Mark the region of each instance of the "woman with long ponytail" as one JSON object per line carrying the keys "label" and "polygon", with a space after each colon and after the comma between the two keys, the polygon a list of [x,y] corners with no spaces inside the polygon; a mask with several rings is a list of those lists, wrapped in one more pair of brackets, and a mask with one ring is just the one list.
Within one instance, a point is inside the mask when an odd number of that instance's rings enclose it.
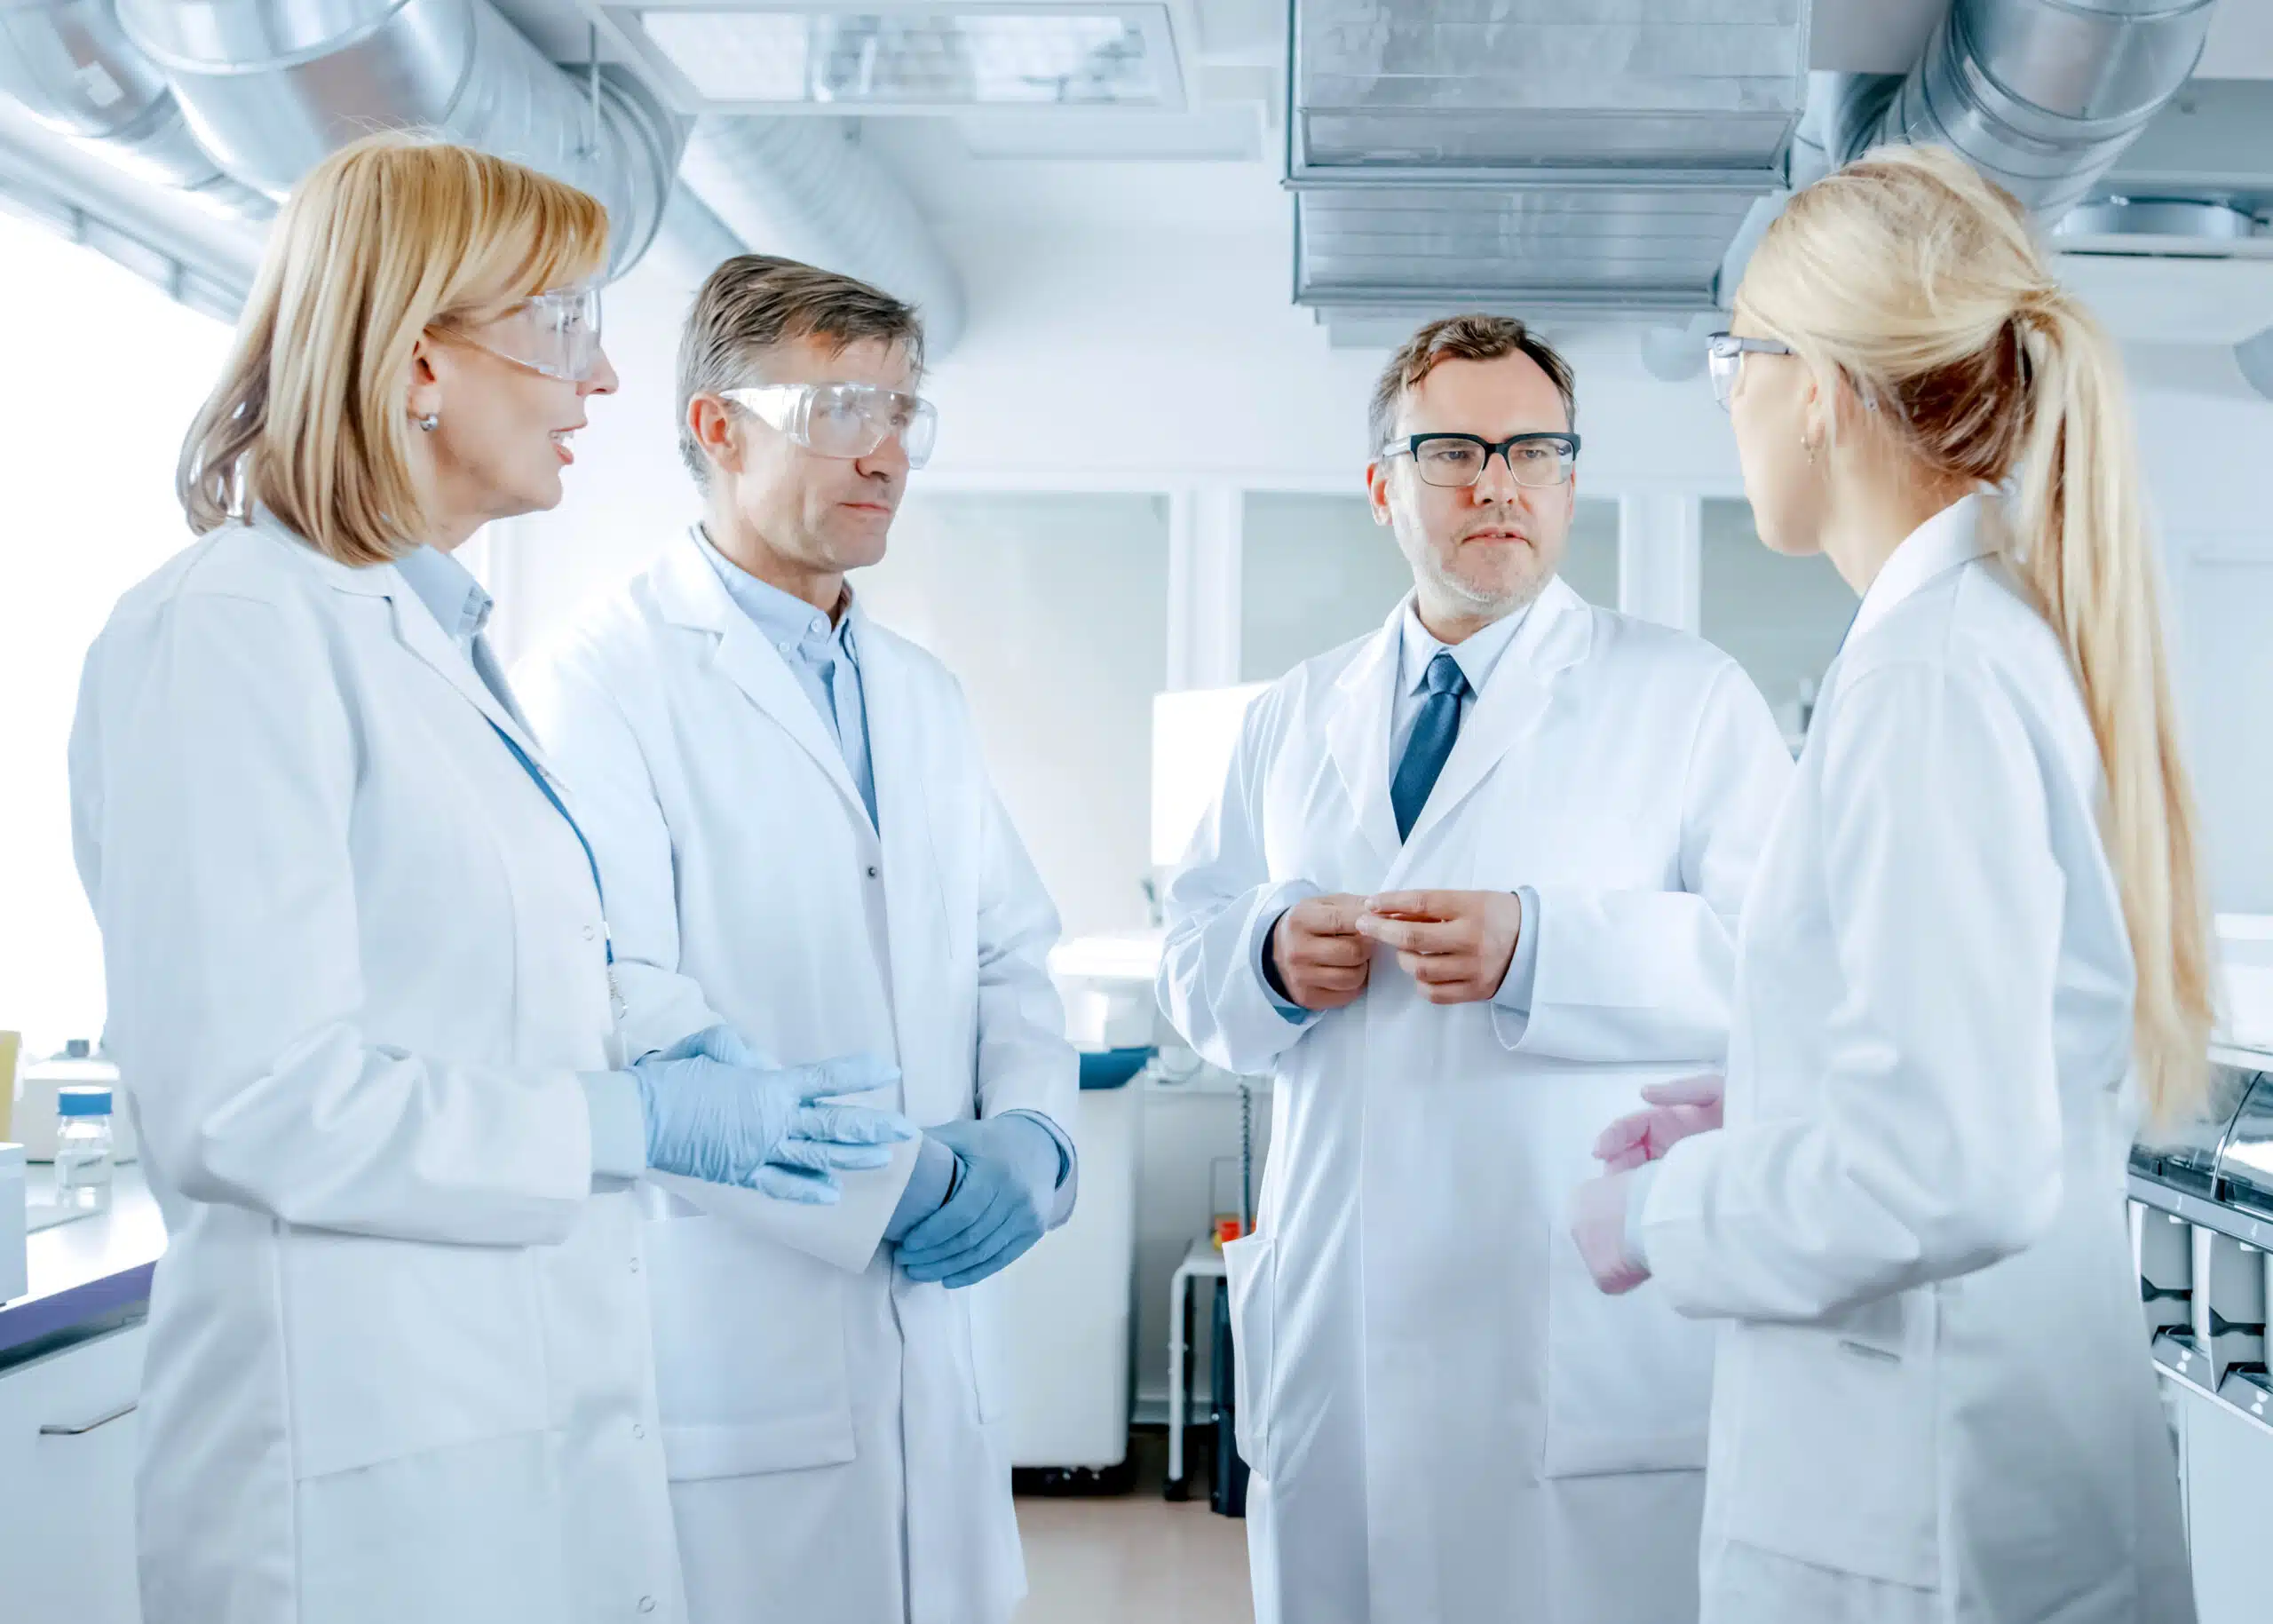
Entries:
{"label": "woman with long ponytail", "polygon": [[1784,554],[1826,553],[1863,601],[1825,685],[1794,786],[1746,904],[1725,1090],[1703,1079],[1610,1128],[1596,1150],[1610,1169],[1576,1194],[1572,1225],[1580,1253],[1606,1291],[1652,1279],[1683,1312],[1726,1322],[1716,1372],[1701,1574],[1707,1624],[2183,1624],[2194,1617],[2170,1442],[2154,1391],[2126,1235],[2125,1162],[2142,1116],[2168,1126],[2198,1111],[2206,1089],[2211,972],[2190,799],[2174,733],[2155,553],[2116,350],[2054,278],[2016,201],[1944,150],[1873,153],[1798,194],[1763,241],[1710,357],[1763,543]]}

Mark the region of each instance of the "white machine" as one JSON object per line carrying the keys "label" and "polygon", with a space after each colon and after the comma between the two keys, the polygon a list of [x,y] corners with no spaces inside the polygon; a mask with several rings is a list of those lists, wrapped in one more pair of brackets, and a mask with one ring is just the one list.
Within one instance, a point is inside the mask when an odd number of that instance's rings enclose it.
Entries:
{"label": "white machine", "polygon": [[1049,970],[1067,1007],[1069,1035],[1082,1054],[1083,1085],[1070,1131],[1080,1155],[1081,1193],[1070,1221],[985,1287],[996,1293],[1000,1322],[1012,1328],[1002,1353],[1011,1372],[1010,1451],[1014,1470],[1045,1475],[1034,1487],[1117,1487],[1126,1479],[1131,1390],[1131,1319],[1138,1122],[1136,1073],[1150,1056],[1154,1018],[1152,978],[1160,949],[1156,933],[1147,947],[1144,937],[1082,939],[1062,944],[1051,955]]}

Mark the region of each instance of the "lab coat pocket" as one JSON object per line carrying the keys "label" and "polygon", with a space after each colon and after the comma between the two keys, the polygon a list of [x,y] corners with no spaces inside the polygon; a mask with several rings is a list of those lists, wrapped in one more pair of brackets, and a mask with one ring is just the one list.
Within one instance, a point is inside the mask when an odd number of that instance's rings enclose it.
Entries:
{"label": "lab coat pocket", "polygon": [[1235,1381],[1235,1440],[1240,1454],[1251,1470],[1268,1480],[1271,1476],[1270,1452],[1270,1414],[1274,1351],[1275,1275],[1274,1240],[1267,1236],[1253,1235],[1225,1244],[1224,1250],[1234,1349]]}
{"label": "lab coat pocket", "polygon": [[1836,1319],[1812,1326],[1739,1324],[1723,1346],[1723,1380],[1730,1402],[1715,1421],[1726,1425],[1725,1521],[1730,1538],[1821,1567],[1914,1587],[1932,1588],[1938,1580],[1936,1406],[1933,1294],[1919,1290],[1870,1304]]}
{"label": "lab coat pocket", "polygon": [[1549,1239],[1547,1342],[1547,1421],[1540,1471],[1547,1477],[1572,1477],[1618,1472],[1702,1469],[1706,1463],[1715,1332],[1712,1326],[1679,1316],[1656,1287],[1647,1285],[1624,1296],[1605,1296],[1596,1286],[1568,1233],[1557,1225]]}
{"label": "lab coat pocket", "polygon": [[550,1433],[529,1432],[438,1450],[302,1482],[296,1493],[297,1573],[301,1588],[296,1616],[304,1624],[372,1624],[377,1620],[479,1619],[487,1624],[551,1624],[572,1616],[572,1599],[560,1586],[570,1566],[562,1545],[559,1440]]}
{"label": "lab coat pocket", "polygon": [[547,1365],[535,1259],[527,1248],[440,1245],[281,1227],[280,1294],[291,1392],[295,1477],[311,1478],[509,1434],[533,1432],[548,1425],[543,1384],[530,1378]]}
{"label": "lab coat pocket", "polygon": [[666,1466],[672,1480],[748,1476],[848,1462],[855,1457],[844,1338],[842,1271],[814,1258],[756,1237],[723,1219],[695,1216],[651,1219],[644,1231]]}

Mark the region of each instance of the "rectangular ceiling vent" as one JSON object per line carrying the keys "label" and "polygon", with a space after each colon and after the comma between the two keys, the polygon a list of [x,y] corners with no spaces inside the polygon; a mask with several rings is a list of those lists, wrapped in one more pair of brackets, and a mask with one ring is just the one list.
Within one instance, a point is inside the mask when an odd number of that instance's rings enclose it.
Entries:
{"label": "rectangular ceiling vent", "polygon": [[822,4],[751,4],[749,0],[667,0],[650,5],[596,1],[591,9],[617,38],[653,72],[653,81],[686,114],[940,115],[980,109],[1184,108],[1185,97],[1168,4],[1089,5],[1051,0],[982,4],[904,4],[898,0],[863,0],[846,9]]}
{"label": "rectangular ceiling vent", "polygon": [[1461,305],[1573,312],[1705,310],[1724,253],[1754,202],[1778,186],[1806,92],[1808,0],[1295,0],[1290,47],[1287,183],[1296,198],[1295,299],[1316,307],[1434,308]]}

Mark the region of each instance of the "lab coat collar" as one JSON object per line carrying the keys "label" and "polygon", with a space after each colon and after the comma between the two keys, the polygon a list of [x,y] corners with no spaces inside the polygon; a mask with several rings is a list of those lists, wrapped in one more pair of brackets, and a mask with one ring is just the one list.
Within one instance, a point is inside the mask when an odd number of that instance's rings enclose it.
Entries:
{"label": "lab coat collar", "polygon": [[352,567],[324,555],[265,508],[255,508],[251,525],[287,545],[289,552],[334,589],[350,594],[389,599],[396,638],[440,676],[517,745],[557,788],[562,788],[535,738],[484,682],[458,641],[440,622],[428,605],[394,564]]}
{"label": "lab coat collar", "polygon": [[1995,517],[1986,493],[1966,495],[1932,517],[1904,540],[1888,558],[1867,590],[1843,643],[1849,648],[1908,598],[1949,570],[1993,552]]}
{"label": "lab coat collar", "polygon": [[1543,716],[1553,676],[1584,658],[1591,644],[1592,618],[1583,599],[1559,577],[1552,580],[1530,608],[1463,723],[1458,742],[1408,839],[1400,843],[1391,804],[1390,754],[1396,689],[1401,678],[1403,623],[1414,600],[1408,594],[1353,659],[1334,685],[1334,700],[1326,724],[1327,746],[1366,836],[1386,861],[1395,863],[1474,790],[1501,758]]}
{"label": "lab coat collar", "polygon": [[[707,541],[692,527],[665,551],[650,574],[658,608],[668,623],[715,635],[716,666],[799,746],[838,789],[860,823],[870,826],[867,810],[837,745],[779,651],[734,599],[708,555]],[[869,706],[872,758],[875,756],[873,696]],[[851,628],[857,642],[861,627]],[[870,669],[863,665],[864,685]]]}

